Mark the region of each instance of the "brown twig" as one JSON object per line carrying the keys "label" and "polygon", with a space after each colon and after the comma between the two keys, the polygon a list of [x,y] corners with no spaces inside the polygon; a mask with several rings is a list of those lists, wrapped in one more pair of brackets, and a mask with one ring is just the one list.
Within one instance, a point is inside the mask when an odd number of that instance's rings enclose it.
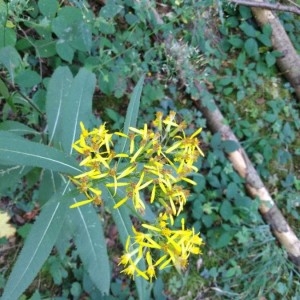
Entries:
{"label": "brown twig", "polygon": [[229,0],[229,2],[237,4],[251,7],[255,7],[272,10],[290,12],[299,15],[300,15],[300,10],[299,8],[295,6],[283,5],[279,3],[275,3],[257,2],[249,0]]}

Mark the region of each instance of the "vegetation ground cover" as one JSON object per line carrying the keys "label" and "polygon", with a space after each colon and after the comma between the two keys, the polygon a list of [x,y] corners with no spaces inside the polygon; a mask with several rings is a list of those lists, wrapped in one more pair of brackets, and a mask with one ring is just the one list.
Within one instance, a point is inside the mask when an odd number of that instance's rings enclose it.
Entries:
{"label": "vegetation ground cover", "polygon": [[[259,29],[249,8],[220,1],[164,1],[156,2],[123,0],[111,1],[85,1],[13,0],[8,2],[0,1],[1,124],[2,144],[13,144],[15,140],[9,133],[13,133],[40,144],[69,149],[72,139],[63,132],[51,135],[56,125],[55,118],[60,97],[76,98],[81,90],[80,115],[88,128],[92,128],[105,121],[110,130],[122,130],[129,101],[139,79],[145,74],[137,123],[139,127],[151,122],[157,110],[168,114],[170,110],[176,111],[179,118],[189,124],[188,131],[192,132],[202,126],[201,147],[206,156],[198,161],[199,173],[192,178],[198,183],[191,191],[186,210],[181,214],[205,241],[202,255],[191,259],[188,270],[181,274],[171,270],[162,272],[153,285],[151,297],[155,299],[242,299],[297,299],[300,295],[297,272],[275,240],[269,228],[258,213],[258,201],[247,196],[242,180],[227,159],[226,154],[231,151],[231,145],[223,142],[220,134],[213,134],[207,129],[206,121],[194,102],[208,102],[209,97],[214,97],[232,129],[238,137],[275,200],[294,230],[298,233],[300,176],[299,107],[292,88],[276,67],[276,60],[281,54],[272,50],[271,33],[269,26]],[[1,238],[1,260],[0,289],[4,290],[17,257],[32,228],[35,220],[47,202],[54,206],[57,200],[49,200],[61,183],[61,176],[38,167],[11,165],[0,159],[1,169],[0,193],[1,197],[1,209],[9,213],[18,233],[13,238]],[[64,235],[57,237],[58,241],[34,281],[24,292],[22,299],[42,299],[47,297],[101,299],[101,294],[82,259],[82,254],[75,241],[64,237],[71,237],[75,228],[64,226]],[[95,216],[90,210],[85,211],[91,218],[99,218],[106,223],[104,234],[111,258],[111,296],[102,299],[137,299],[139,291],[132,281],[121,274],[117,258],[123,250],[115,226],[100,206]],[[173,57],[167,52],[164,40],[170,33],[183,44],[188,46],[188,58],[198,73],[194,73],[184,67],[179,71]],[[299,17],[280,11],[279,16],[295,48],[300,52]],[[190,83],[195,79],[205,82],[209,93],[200,96]],[[165,24],[153,26],[154,16],[149,9],[153,4],[163,20]],[[74,123],[71,117],[66,113],[60,126],[71,130]],[[178,73],[183,70],[190,81],[180,82]]]}

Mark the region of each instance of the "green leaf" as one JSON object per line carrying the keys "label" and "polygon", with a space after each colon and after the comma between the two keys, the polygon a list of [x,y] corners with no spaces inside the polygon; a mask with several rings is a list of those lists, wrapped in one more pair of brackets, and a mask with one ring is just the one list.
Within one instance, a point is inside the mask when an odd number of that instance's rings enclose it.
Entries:
{"label": "green leaf", "polygon": [[221,186],[221,184],[219,178],[217,176],[213,175],[212,176],[211,174],[207,176],[207,180],[210,185],[215,188],[220,188]]}
{"label": "green leaf", "polygon": [[73,175],[77,174],[82,171],[78,166],[77,161],[73,157],[69,156],[62,152],[54,148],[30,141],[15,135],[9,133],[4,131],[0,131],[0,163],[4,165],[18,165],[39,167]]}
{"label": "green leaf", "polygon": [[60,8],[58,15],[52,22],[52,30],[59,38],[67,43],[72,47],[78,50],[83,51],[90,51],[92,46],[92,34],[90,26],[88,22],[89,20],[83,15],[81,10],[75,7],[66,7]]}
{"label": "green leaf", "polygon": [[223,200],[223,201],[220,208],[220,214],[225,221],[230,220],[231,217],[232,219],[233,213],[233,209],[231,203],[227,200]]}
{"label": "green leaf", "polygon": [[23,70],[17,74],[15,80],[18,85],[22,88],[30,88],[40,83],[42,79],[41,78],[41,77],[37,72],[32,70],[26,69],[27,70]]}
{"label": "green leaf", "polygon": [[19,67],[20,66],[22,61],[20,56],[19,54],[14,47],[10,46],[8,46],[1,49],[0,50],[0,64],[4,65],[8,71],[9,72],[12,83],[14,84],[15,76],[15,72],[14,74],[15,69]]}
{"label": "green leaf", "polygon": [[239,4],[238,9],[240,13],[242,18],[246,20],[250,18],[253,18],[251,10],[249,7],[241,5],[240,6]]}
{"label": "green leaf", "polygon": [[4,166],[0,166],[1,171],[0,174],[0,196],[4,191],[7,192],[10,188],[14,188],[17,186],[20,179],[32,170],[32,168],[31,167],[13,166],[14,167],[8,166],[10,167]]}
{"label": "green leaf", "polygon": [[245,65],[246,57],[245,51],[242,51],[239,55],[236,61],[236,67],[241,70],[244,70],[245,69]]}
{"label": "green leaf", "polygon": [[243,40],[236,36],[233,36],[229,38],[228,42],[233,46],[236,48],[242,48],[243,44],[244,44]]}
{"label": "green leaf", "polygon": [[232,199],[236,198],[238,195],[238,187],[236,183],[234,182],[230,182],[227,187],[226,192],[226,194],[227,198]]}
{"label": "green leaf", "polygon": [[46,113],[48,122],[49,138],[49,144],[53,144],[51,143],[57,144],[61,142],[62,138],[61,134],[63,126],[63,112],[62,108],[65,102],[70,91],[71,86],[73,78],[72,74],[68,67],[58,67],[54,72],[52,76],[49,81],[47,90],[46,99]]}
{"label": "green leaf", "polygon": [[268,36],[264,34],[259,34],[257,37],[257,38],[264,46],[268,47],[272,47],[272,42],[270,36]]}
{"label": "green leaf", "polygon": [[53,196],[43,208],[41,213],[37,220],[32,227],[24,246],[15,264],[6,284],[3,295],[1,299],[4,300],[18,299],[34,279],[49,255],[61,230],[68,207],[68,202],[61,198],[63,193],[58,193],[53,195]]}
{"label": "green leaf", "polygon": [[240,26],[239,26],[242,31],[249,37],[252,37],[253,38],[257,36],[259,32],[255,30],[255,28],[251,25],[248,23],[244,21]]}
{"label": "green leaf", "polygon": [[[128,107],[125,120],[124,127],[124,131],[123,129],[124,134],[128,134],[129,132],[129,127],[134,127],[136,126],[139,112],[140,102],[142,91],[145,76],[143,74],[139,80],[133,91]],[[126,153],[128,149],[129,145],[129,143],[128,139],[123,139],[121,145],[117,143],[116,147],[117,151],[121,153]]]}
{"label": "green leaf", "polygon": [[229,244],[233,237],[233,235],[227,231],[222,228],[215,228],[217,229],[209,230],[207,234],[211,236],[208,239],[209,243],[214,249],[218,249],[223,248]]}
{"label": "green leaf", "polygon": [[254,57],[258,55],[259,54],[258,49],[258,45],[256,40],[252,38],[249,38],[245,43],[244,48],[249,57]]}
{"label": "green leaf", "polygon": [[6,27],[0,26],[0,48],[2,48],[8,46],[15,46],[17,40],[17,36],[15,30]]}
{"label": "green leaf", "polygon": [[61,186],[62,182],[62,178],[60,174],[59,173],[44,169],[40,177],[39,189],[38,194],[38,202],[40,206],[44,205],[59,188]]}
{"label": "green leaf", "polygon": [[75,297],[73,298],[79,299],[82,293],[82,289],[80,283],[78,282],[73,282],[70,290],[71,295]]}
{"label": "green leaf", "polygon": [[96,287],[104,294],[109,294],[111,274],[110,273],[110,267],[105,238],[101,221],[94,208],[91,204],[73,209],[70,209],[69,213],[74,231],[74,235],[75,243],[84,266]]}
{"label": "green leaf", "polygon": [[230,153],[235,151],[239,149],[240,148],[239,144],[235,141],[231,140],[225,140],[227,141],[223,141],[222,144],[224,148],[224,150],[226,153]]}
{"label": "green leaf", "polygon": [[72,63],[72,61],[74,57],[75,50],[65,41],[60,39],[60,40],[57,41],[56,45],[56,49],[57,53],[62,59],[68,61],[66,62]]}
{"label": "green leaf", "polygon": [[10,95],[10,93],[6,84],[5,82],[0,79],[0,95],[3,95],[1,96],[5,98],[3,99],[7,99],[5,100],[9,99]]}
{"label": "green leaf", "polygon": [[8,120],[1,123],[0,124],[0,130],[7,131],[14,134],[23,136],[24,135],[32,134],[35,135],[40,135],[38,134],[40,133],[33,129],[28,126],[23,124],[16,121],[12,121]]}
{"label": "green leaf", "polygon": [[33,42],[36,49],[39,54],[39,57],[44,58],[52,57],[52,56],[56,55],[56,53],[55,42],[51,40],[42,39]]}
{"label": "green leaf", "polygon": [[125,8],[121,5],[116,4],[115,1],[109,1],[104,5],[105,6],[101,8],[100,12],[100,16],[107,19],[112,18]]}
{"label": "green leaf", "polygon": [[101,191],[102,191],[102,197],[106,207],[108,208],[111,213],[114,220],[117,226],[122,244],[125,245],[126,243],[127,237],[133,234],[132,227],[132,223],[129,215],[129,211],[126,206],[123,205],[117,209],[114,208],[114,205],[119,201],[116,201],[116,196],[114,197],[109,189],[104,184],[100,184],[99,186]]}
{"label": "green leaf", "polygon": [[276,64],[276,58],[273,54],[272,52],[267,52],[265,57],[266,61],[268,67],[270,67]]}
{"label": "green leaf", "polygon": [[230,76],[226,77],[228,76],[221,78],[218,82],[218,84],[222,85],[220,86],[225,86],[230,84],[231,82],[232,84],[232,77]]}
{"label": "green leaf", "polygon": [[54,17],[59,7],[59,2],[56,0],[39,0],[38,2],[38,6],[42,14],[47,17],[52,18]]}
{"label": "green leaf", "polygon": [[58,137],[56,138],[61,140],[63,149],[68,153],[72,154],[72,145],[75,140],[79,138],[80,130],[79,124],[81,121],[86,124],[88,123],[90,115],[92,114],[92,101],[96,83],[96,79],[94,74],[85,68],[81,68],[76,76],[73,81],[70,87],[70,92],[67,97],[63,100],[60,115],[62,127]]}
{"label": "green leaf", "polygon": [[104,18],[100,16],[96,19],[96,20],[99,30],[102,34],[106,35],[110,34],[114,34],[116,31],[116,29],[113,22],[112,21],[108,21]]}

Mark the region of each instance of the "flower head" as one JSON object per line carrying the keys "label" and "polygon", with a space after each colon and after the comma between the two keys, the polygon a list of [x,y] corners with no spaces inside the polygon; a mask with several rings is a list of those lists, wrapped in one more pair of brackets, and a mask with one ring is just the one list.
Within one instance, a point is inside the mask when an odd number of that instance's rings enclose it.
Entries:
{"label": "flower head", "polygon": [[[121,256],[119,264],[123,266],[122,272],[132,277],[139,276],[151,281],[155,278],[158,271],[173,265],[179,272],[188,266],[188,259],[191,254],[200,254],[203,242],[199,235],[195,233],[193,229],[186,229],[184,218],[180,229],[174,228],[174,220],[183,211],[189,195],[189,190],[185,188],[187,184],[196,185],[196,182],[189,176],[194,172],[198,171],[194,164],[203,155],[198,137],[202,129],[200,128],[190,135],[186,135],[187,124],[183,121],[177,123],[175,111],[171,111],[165,118],[162,112],[157,112],[156,117],[150,127],[146,124],[141,128],[130,127],[128,135],[120,132],[110,133],[105,123],[90,131],[85,128],[84,124],[80,122],[81,134],[78,140],[73,144],[73,148],[79,153],[82,158],[80,165],[85,168],[84,172],[70,179],[87,198],[74,204],[72,208],[91,203],[98,205],[102,204],[102,192],[98,187],[99,181],[112,191],[112,195],[116,198],[115,210],[130,203],[136,211],[140,221],[140,229],[132,228],[133,235],[127,238],[124,254]],[[152,225],[142,221],[147,205],[154,205],[157,210],[162,211]],[[117,152],[115,145],[115,139],[123,139],[128,140],[128,152]],[[140,267],[144,265],[144,269]]]}

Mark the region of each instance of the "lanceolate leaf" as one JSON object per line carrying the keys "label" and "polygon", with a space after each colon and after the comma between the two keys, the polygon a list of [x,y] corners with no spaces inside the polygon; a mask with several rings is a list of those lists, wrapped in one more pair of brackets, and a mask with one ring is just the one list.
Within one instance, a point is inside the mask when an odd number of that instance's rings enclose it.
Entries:
{"label": "lanceolate leaf", "polygon": [[53,143],[57,144],[61,142],[60,135],[62,131],[63,124],[62,123],[62,112],[63,103],[67,100],[67,96],[70,91],[70,87],[72,83],[73,77],[71,72],[68,67],[58,67],[53,74],[49,82],[47,91],[46,102],[46,111],[48,123],[49,137],[49,144]]}
{"label": "lanceolate leaf", "polygon": [[7,131],[11,133],[12,133],[23,136],[24,135],[28,134],[39,135],[40,133],[26,125],[16,121],[15,121],[8,120],[1,123],[0,124],[0,130]]}
{"label": "lanceolate leaf", "polygon": [[100,189],[102,192],[102,197],[104,201],[105,206],[109,209],[111,213],[115,223],[116,223],[121,241],[124,246],[125,244],[128,236],[133,234],[132,227],[132,223],[129,215],[129,211],[126,206],[121,206],[117,209],[114,208],[114,206],[118,201],[116,200],[116,196],[112,195],[110,190],[103,184],[99,184]]}
{"label": "lanceolate leaf", "polygon": [[60,118],[62,119],[62,125],[61,138],[63,149],[68,153],[72,153],[72,145],[79,135],[80,129],[79,123],[81,121],[86,124],[87,123],[92,112],[92,102],[93,94],[95,87],[96,83],[96,79],[94,74],[88,70],[82,67],[79,72],[74,79],[70,88],[70,92],[67,97],[62,103]]}
{"label": "lanceolate leaf", "polygon": [[69,174],[72,175],[76,175],[81,171],[75,159],[56,149],[34,142],[30,141],[18,136],[9,133],[4,131],[0,131],[0,164],[7,165],[18,165],[38,167]]}
{"label": "lanceolate leaf", "polygon": [[62,196],[62,192],[61,192],[54,195],[43,208],[41,213],[37,220],[34,224],[25,242],[25,244],[10,275],[6,285],[1,299],[4,300],[19,299],[19,298],[33,280],[49,255],[61,230],[68,207],[68,203]]}
{"label": "lanceolate leaf", "polygon": [[109,294],[111,274],[110,273],[110,267],[105,238],[104,236],[103,227],[99,217],[95,211],[94,207],[91,205],[86,205],[74,209],[70,209],[69,213],[71,220],[72,227],[74,227],[74,235],[75,243],[84,266],[89,274],[91,279],[97,288],[104,294]]}
{"label": "lanceolate leaf", "polygon": [[39,190],[38,201],[40,205],[44,205],[51,197],[54,194],[59,190],[60,186],[62,186],[63,180],[62,181],[63,176],[57,172],[54,172],[51,170],[44,169],[41,174],[40,179]]}
{"label": "lanceolate leaf", "polygon": [[[124,130],[122,131],[126,134],[130,133],[129,132],[129,127],[135,127],[137,122],[139,110],[141,96],[144,80],[144,74],[139,80],[132,93],[127,112],[124,125]],[[128,148],[129,142],[127,139],[122,139],[122,143],[121,145],[117,144],[116,147],[117,150],[121,150],[118,152],[126,152],[127,148]]]}

